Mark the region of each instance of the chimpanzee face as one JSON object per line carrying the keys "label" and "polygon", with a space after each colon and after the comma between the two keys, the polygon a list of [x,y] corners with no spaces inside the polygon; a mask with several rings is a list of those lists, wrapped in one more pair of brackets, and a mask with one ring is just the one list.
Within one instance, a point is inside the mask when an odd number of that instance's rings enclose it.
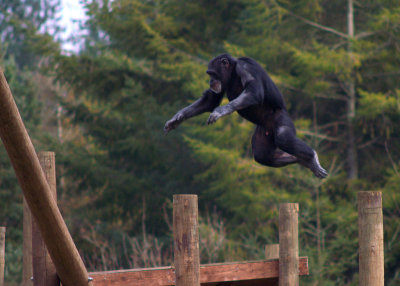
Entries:
{"label": "chimpanzee face", "polygon": [[207,74],[209,74],[210,78],[210,89],[214,92],[218,94],[224,91],[226,86],[230,79],[231,70],[230,68],[231,66],[228,55],[221,55],[211,60],[208,66]]}
{"label": "chimpanzee face", "polygon": [[218,94],[221,93],[222,89],[222,85],[220,80],[217,77],[217,75],[210,72],[211,73],[207,73],[210,75],[210,89],[214,92]]}

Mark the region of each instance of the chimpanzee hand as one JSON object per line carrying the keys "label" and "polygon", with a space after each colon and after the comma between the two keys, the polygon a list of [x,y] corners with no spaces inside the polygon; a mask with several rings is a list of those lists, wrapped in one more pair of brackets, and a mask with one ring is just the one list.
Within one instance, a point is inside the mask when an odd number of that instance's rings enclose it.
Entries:
{"label": "chimpanzee hand", "polygon": [[219,118],[223,116],[223,107],[219,106],[221,107],[217,107],[210,115],[208,119],[207,124],[209,125],[216,122]]}
{"label": "chimpanzee hand", "polygon": [[184,117],[183,113],[179,112],[173,116],[173,118],[166,122],[165,126],[164,127],[164,132],[168,133],[170,131],[178,127],[181,122],[183,122],[184,118]]}

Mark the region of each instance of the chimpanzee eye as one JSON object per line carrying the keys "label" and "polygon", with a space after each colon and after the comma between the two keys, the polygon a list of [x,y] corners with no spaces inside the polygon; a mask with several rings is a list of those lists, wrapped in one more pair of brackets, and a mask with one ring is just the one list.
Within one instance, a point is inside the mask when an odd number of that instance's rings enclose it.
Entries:
{"label": "chimpanzee eye", "polygon": [[229,63],[228,59],[224,58],[222,58],[221,61],[222,64],[226,65],[230,64]]}

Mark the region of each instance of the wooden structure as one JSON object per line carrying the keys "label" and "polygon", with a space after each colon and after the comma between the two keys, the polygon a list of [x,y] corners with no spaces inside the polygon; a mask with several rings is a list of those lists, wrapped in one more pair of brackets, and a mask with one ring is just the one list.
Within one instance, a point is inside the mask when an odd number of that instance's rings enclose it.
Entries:
{"label": "wooden structure", "polygon": [[279,286],[299,286],[299,264],[298,231],[298,217],[299,207],[297,203],[286,203],[280,205],[279,212],[279,242],[280,246],[279,251]]}
{"label": "wooden structure", "polygon": [[384,286],[384,256],[383,233],[382,195],[382,192],[358,192],[358,205],[359,245],[359,286]]}
{"label": "wooden structure", "polygon": [[[280,231],[280,245],[274,245],[270,248],[275,250],[274,256],[278,255],[277,249],[283,249],[283,258],[274,257],[274,259],[260,261],[223,263],[199,265],[199,244],[197,215],[197,195],[175,195],[173,199],[174,245],[175,267],[166,267],[100,272],[90,272],[94,286],[117,286],[128,285],[132,286],[163,285],[207,285],[211,286],[236,285],[244,286],[249,285],[255,286],[278,285],[278,279],[280,285],[292,285],[287,283],[288,279],[279,280],[280,271],[287,273],[292,273],[291,281],[300,275],[308,275],[308,257],[298,258],[297,218],[298,204],[285,204],[281,206],[283,215],[280,215],[280,223],[287,224]],[[285,260],[281,267],[280,260]],[[293,230],[294,234],[286,233]],[[290,267],[290,269],[280,269]],[[298,268],[293,270],[293,266]]]}
{"label": "wooden structure", "polygon": [[[56,268],[52,261],[42,237],[37,224],[33,219],[32,222],[32,253],[33,275],[33,286],[59,286],[60,282],[56,272]],[[57,201],[56,184],[55,157],[55,152],[43,152],[43,151],[38,154],[40,164],[50,187],[54,200]]]}
{"label": "wooden structure", "polygon": [[58,208],[41,167],[33,145],[26,130],[12,95],[5,77],[2,71],[0,71],[0,136],[14,169],[25,198],[33,216],[36,221],[57,270],[59,276],[64,286],[84,286],[88,285],[88,274],[81,258]]}
{"label": "wooden structure", "polygon": [[[220,263],[200,265],[199,250],[198,217],[197,195],[175,195],[173,199],[174,243],[174,250],[175,262],[174,266],[153,268],[98,272],[89,273],[90,278],[94,280],[90,283],[95,286],[120,286],[124,285],[131,286],[172,285],[202,285],[217,286],[230,285],[253,286],[278,285],[279,278],[279,244],[266,246],[266,253],[269,248],[267,259],[262,261],[253,261]],[[59,282],[54,280],[54,267],[49,261],[45,247],[39,243],[42,253],[39,257],[33,258],[35,267],[42,271],[34,271],[34,285],[54,285]],[[50,185],[55,187],[54,171],[54,153],[46,152],[39,155],[42,166]],[[308,257],[300,257],[297,263],[299,269],[295,272],[299,275],[308,275]],[[34,248],[37,243],[33,237]],[[47,271],[51,274],[49,279],[46,273]],[[297,212],[292,212],[291,215],[297,215]]]}
{"label": "wooden structure", "polygon": [[23,197],[23,267],[22,282],[22,286],[32,286],[34,282],[30,279],[33,277],[32,252],[32,216],[26,201]]}
{"label": "wooden structure", "polygon": [[[279,259],[272,260],[254,261],[208,264],[200,265],[200,281],[201,285],[215,286],[232,285],[238,285],[245,286],[250,285],[254,286],[261,285],[265,286],[272,285],[278,285],[279,265]],[[164,267],[141,269],[121,270],[117,271],[95,272],[88,273],[93,279],[93,286],[128,286],[175,285],[175,271],[174,267]],[[308,257],[300,257],[299,262],[299,275],[308,275]]]}
{"label": "wooden structure", "polygon": [[5,258],[5,241],[6,227],[0,227],[0,286],[4,286],[4,276]]}
{"label": "wooden structure", "polygon": [[200,286],[200,266],[199,243],[198,220],[198,208],[197,195],[173,195],[173,226],[174,248],[175,280],[176,286],[184,286],[188,285],[195,286]]}

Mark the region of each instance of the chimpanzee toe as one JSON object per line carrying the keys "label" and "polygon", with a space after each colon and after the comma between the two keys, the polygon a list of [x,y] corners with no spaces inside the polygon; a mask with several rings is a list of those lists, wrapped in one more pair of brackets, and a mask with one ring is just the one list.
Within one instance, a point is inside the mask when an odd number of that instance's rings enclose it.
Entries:
{"label": "chimpanzee toe", "polygon": [[316,177],[322,179],[328,176],[328,172],[320,165],[317,153],[314,150],[314,156],[313,161],[310,167],[311,171],[312,170]]}

